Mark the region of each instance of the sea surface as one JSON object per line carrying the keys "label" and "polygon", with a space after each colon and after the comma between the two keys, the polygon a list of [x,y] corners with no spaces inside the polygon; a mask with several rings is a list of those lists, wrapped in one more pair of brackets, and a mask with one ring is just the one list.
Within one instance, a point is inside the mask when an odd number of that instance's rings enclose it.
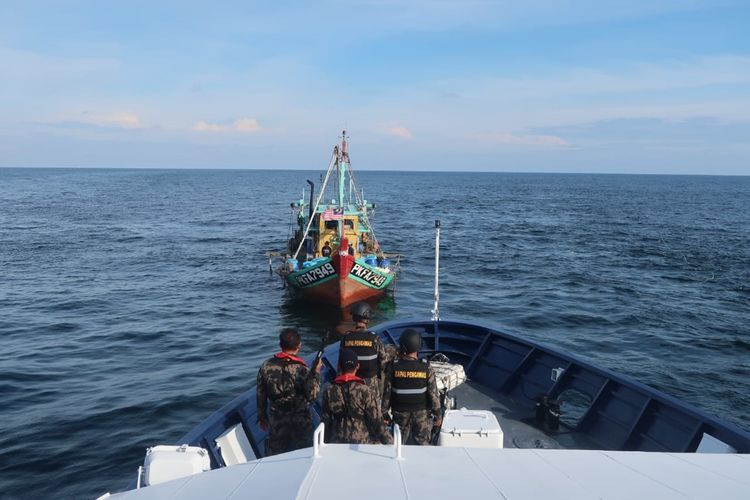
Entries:
{"label": "sea surface", "polygon": [[[0,169],[0,498],[91,498],[124,488],[132,480],[148,446],[173,443],[212,412],[253,384],[259,363],[274,352],[280,327],[291,325],[301,328],[305,353],[316,349],[326,331],[347,326],[336,310],[294,303],[270,269],[266,251],[281,250],[290,233],[290,202],[300,197],[307,178],[319,182],[319,171]],[[374,228],[385,251],[404,254],[395,293],[379,302],[373,322],[429,316],[433,298],[434,220],[441,219],[441,316],[477,320],[561,348],[632,377],[750,430],[750,177],[378,172],[363,171],[356,174],[367,199],[377,204]]]}

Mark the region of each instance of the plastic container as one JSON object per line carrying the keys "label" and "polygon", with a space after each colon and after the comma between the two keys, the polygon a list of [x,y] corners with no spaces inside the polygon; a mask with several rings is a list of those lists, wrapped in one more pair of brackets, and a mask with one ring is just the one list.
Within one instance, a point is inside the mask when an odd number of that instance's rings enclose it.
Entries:
{"label": "plastic container", "polygon": [[217,437],[215,441],[219,448],[222,458],[227,466],[245,463],[256,458],[245,432],[241,424],[236,424]]}
{"label": "plastic container", "polygon": [[308,268],[314,265],[314,262],[312,261],[305,261],[302,266],[303,270],[304,269]]}
{"label": "plastic container", "polygon": [[503,448],[503,432],[495,416],[492,412],[484,410],[469,410],[464,407],[459,410],[446,410],[441,428],[438,442],[440,446],[453,447],[482,448]]}
{"label": "plastic container", "polygon": [[430,364],[435,374],[436,383],[438,391],[447,391],[452,390],[466,381],[466,376],[463,365],[444,362],[431,361]]}
{"label": "plastic container", "polygon": [[365,263],[370,266],[375,267],[377,266],[377,259],[375,255],[366,255],[364,259]]}
{"label": "plastic container", "polygon": [[299,260],[291,258],[287,259],[287,267],[292,269],[293,273],[299,270],[299,266],[298,261]]}
{"label": "plastic container", "polygon": [[210,470],[210,459],[206,449],[185,445],[180,446],[162,445],[152,447],[147,450],[144,462],[144,481],[146,485],[154,485]]}
{"label": "plastic container", "polygon": [[379,264],[379,267],[384,268],[389,268],[390,266],[390,260],[385,258],[381,260]]}

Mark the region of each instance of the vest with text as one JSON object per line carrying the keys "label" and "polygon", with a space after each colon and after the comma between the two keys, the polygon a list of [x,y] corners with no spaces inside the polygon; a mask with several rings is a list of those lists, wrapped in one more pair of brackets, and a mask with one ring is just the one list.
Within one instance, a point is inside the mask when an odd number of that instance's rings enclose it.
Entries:
{"label": "vest with text", "polygon": [[360,366],[357,375],[364,379],[373,377],[378,375],[378,354],[376,344],[377,334],[365,330],[360,331],[351,331],[345,334],[341,341],[341,347],[352,349],[357,355]]}
{"label": "vest with text", "polygon": [[394,411],[405,412],[424,410],[429,408],[427,394],[428,396],[428,363],[424,360],[401,359],[394,361],[392,366],[391,377],[391,406]]}

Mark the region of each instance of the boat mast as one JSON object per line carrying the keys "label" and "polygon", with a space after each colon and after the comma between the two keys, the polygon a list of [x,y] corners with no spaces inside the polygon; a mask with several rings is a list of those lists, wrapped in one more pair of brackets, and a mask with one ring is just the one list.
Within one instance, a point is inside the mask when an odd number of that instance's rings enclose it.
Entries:
{"label": "boat mast", "polygon": [[440,318],[439,309],[439,258],[440,236],[440,220],[436,220],[435,223],[436,234],[435,247],[435,271],[434,294],[434,305],[432,311],[432,320],[437,322]]}
{"label": "boat mast", "polygon": [[344,223],[343,214],[345,211],[345,202],[346,176],[348,165],[348,156],[346,136],[346,131],[342,130],[342,136],[341,149],[340,153],[338,187],[338,202],[342,212],[342,218],[338,220],[339,245],[344,235]]}
{"label": "boat mast", "polygon": [[344,207],[344,200],[346,181],[346,173],[348,166],[348,155],[346,137],[346,130],[342,131],[341,156],[341,167],[339,171],[339,202],[340,206]]}

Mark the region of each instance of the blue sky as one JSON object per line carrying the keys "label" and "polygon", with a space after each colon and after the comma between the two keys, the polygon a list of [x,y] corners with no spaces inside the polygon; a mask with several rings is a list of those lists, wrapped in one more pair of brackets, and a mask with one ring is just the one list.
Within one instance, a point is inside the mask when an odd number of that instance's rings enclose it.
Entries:
{"label": "blue sky", "polygon": [[353,165],[361,169],[720,174],[750,175],[750,1],[606,1],[545,0],[524,2],[442,1],[200,2],[4,1],[0,10],[0,167],[324,168],[342,127],[349,130]]}

